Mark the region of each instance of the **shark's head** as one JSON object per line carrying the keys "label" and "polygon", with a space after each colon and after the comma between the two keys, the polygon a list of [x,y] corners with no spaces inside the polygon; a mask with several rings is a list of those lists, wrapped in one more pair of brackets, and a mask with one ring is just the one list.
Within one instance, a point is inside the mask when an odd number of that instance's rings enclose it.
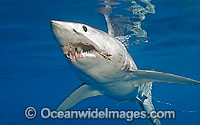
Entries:
{"label": "shark's head", "polygon": [[98,45],[97,45],[85,36],[93,35],[91,33],[92,29],[91,27],[81,24],[69,22],[57,21],[52,20],[51,22],[52,26],[52,29],[59,42],[62,47],[64,53],[68,59],[70,61],[74,64],[78,65],[78,64],[82,66],[83,67],[89,65],[91,65],[91,63],[95,63],[96,59],[99,56],[98,51]]}
{"label": "shark's head", "polygon": [[84,24],[68,22],[60,21],[56,21],[52,20],[51,22],[52,26],[52,29],[59,42],[62,47],[64,53],[68,59],[73,64],[80,69],[85,71],[86,73],[94,75],[94,71],[98,76],[101,73],[108,73],[113,73],[113,70],[120,70],[123,66],[125,64],[126,56],[127,51],[121,43],[111,36],[104,32]]}

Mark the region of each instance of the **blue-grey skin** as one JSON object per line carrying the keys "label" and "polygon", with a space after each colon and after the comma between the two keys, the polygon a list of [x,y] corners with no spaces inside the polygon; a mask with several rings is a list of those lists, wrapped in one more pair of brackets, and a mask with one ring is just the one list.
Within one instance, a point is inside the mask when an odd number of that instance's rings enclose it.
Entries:
{"label": "blue-grey skin", "polygon": [[[109,34],[84,24],[68,22],[58,21],[51,21],[52,25],[52,29],[60,44],[62,48],[64,53],[73,66],[78,70],[77,74],[83,82],[83,84],[67,97],[57,110],[65,111],[72,107],[82,100],[87,98],[101,95],[105,95],[117,100],[120,102],[125,101],[135,102],[139,100],[141,107],[142,105],[143,110],[147,111],[147,114],[154,110],[155,110],[152,103],[151,92],[152,82],[156,81],[161,82],[175,83],[195,85],[200,83],[200,82],[187,78],[171,74],[145,70],[138,70],[133,60],[122,43]],[[159,119],[150,119],[153,124],[159,125],[160,123]]]}

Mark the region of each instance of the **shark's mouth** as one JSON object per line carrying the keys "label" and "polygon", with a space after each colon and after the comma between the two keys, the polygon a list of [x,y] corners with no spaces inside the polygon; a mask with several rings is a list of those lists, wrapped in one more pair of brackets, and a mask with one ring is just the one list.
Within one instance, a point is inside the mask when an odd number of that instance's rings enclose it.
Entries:
{"label": "shark's mouth", "polygon": [[93,45],[86,43],[79,41],[81,42],[71,43],[66,45],[62,47],[62,49],[68,60],[73,61],[81,59],[87,57],[96,58],[96,54],[98,54],[105,58],[105,59],[112,60],[109,57],[113,55],[107,53],[107,52],[98,51]]}
{"label": "shark's mouth", "polygon": [[81,59],[85,57],[97,58],[95,57],[97,56],[93,53],[97,52],[97,51],[94,46],[87,43],[80,42],[76,42],[78,43],[68,44],[62,47],[64,53],[68,59],[68,60],[73,61]]}

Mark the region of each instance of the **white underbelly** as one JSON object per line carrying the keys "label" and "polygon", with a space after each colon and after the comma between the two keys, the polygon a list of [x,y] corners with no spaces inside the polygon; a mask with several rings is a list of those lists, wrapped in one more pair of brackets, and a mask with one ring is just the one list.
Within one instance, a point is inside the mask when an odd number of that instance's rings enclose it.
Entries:
{"label": "white underbelly", "polygon": [[117,82],[119,83],[109,84],[103,85],[101,88],[103,94],[108,96],[114,99],[121,101],[132,101],[136,100],[137,92],[138,92],[138,88],[136,87],[135,87],[128,82]]}

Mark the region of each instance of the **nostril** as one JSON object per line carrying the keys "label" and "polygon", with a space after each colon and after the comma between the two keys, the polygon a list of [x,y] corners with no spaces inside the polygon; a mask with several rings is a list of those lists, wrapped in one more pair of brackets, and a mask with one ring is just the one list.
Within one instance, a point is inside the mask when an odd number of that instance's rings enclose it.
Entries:
{"label": "nostril", "polygon": [[78,32],[74,29],[72,30],[76,33]]}

